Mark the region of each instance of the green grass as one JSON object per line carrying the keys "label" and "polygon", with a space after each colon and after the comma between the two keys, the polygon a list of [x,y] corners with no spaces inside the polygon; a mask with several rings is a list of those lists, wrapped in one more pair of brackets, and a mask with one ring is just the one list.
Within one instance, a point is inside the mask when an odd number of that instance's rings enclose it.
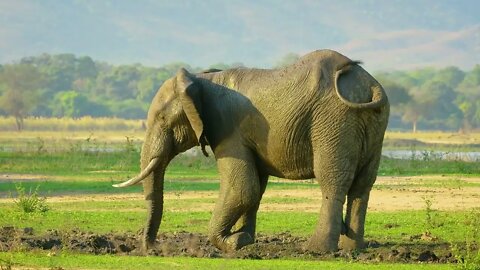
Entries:
{"label": "green grass", "polygon": [[[146,216],[144,202],[140,200],[127,201],[73,202],[49,203],[50,209],[47,213],[24,213],[15,208],[13,203],[0,203],[0,226],[31,227],[38,233],[45,232],[50,229],[60,229],[67,230],[75,228],[85,231],[93,231],[98,233],[117,232],[135,232],[142,227]],[[408,237],[421,234],[427,230],[440,239],[447,241],[461,240],[470,211],[458,211],[452,212],[431,210],[431,219],[427,225],[426,211],[419,211],[383,212],[369,212],[366,222],[366,237],[384,242],[407,243],[412,240]],[[180,199],[170,199],[165,201],[164,214],[161,231],[166,232],[172,232],[185,231],[201,233],[206,233],[211,213],[207,211],[176,211],[184,206],[188,209],[194,208],[195,204],[199,202],[213,203],[212,199],[205,200],[199,199],[184,200]],[[287,232],[300,236],[310,236],[314,229],[318,218],[318,213],[311,213],[290,211],[284,212],[265,212],[259,211],[257,231],[264,234]],[[288,222],[282,221],[279,227],[279,221],[284,220],[284,216],[288,216]]]}
{"label": "green grass", "polygon": [[342,261],[314,261],[292,260],[254,260],[232,259],[213,259],[178,257],[173,258],[165,257],[141,257],[123,256],[71,254],[63,252],[55,256],[48,256],[48,253],[44,252],[12,253],[4,253],[0,252],[0,266],[10,264],[17,267],[25,267],[32,266],[53,269],[86,269],[131,269],[135,270],[140,269],[212,269],[237,269],[241,270],[260,269],[322,269],[349,270],[353,269],[366,270],[379,269],[377,270],[404,269],[452,269],[452,265],[430,264],[391,264],[385,263],[373,264],[353,263]]}
{"label": "green grass", "polygon": [[[28,174],[39,174],[49,176],[75,177],[84,180],[120,181],[137,174],[139,170],[140,144],[129,141],[116,143],[116,151],[105,151],[104,146],[90,142],[66,142],[59,143],[64,145],[59,147],[64,150],[51,151],[38,144],[33,144],[25,151],[12,151],[2,150],[4,142],[0,143],[0,171],[9,173]],[[480,175],[480,167],[477,162],[451,161],[440,160],[437,156],[431,155],[420,159],[410,159],[402,160],[383,157],[379,169],[379,175],[408,175],[431,174],[447,174]],[[208,158],[201,156],[180,155],[172,161],[167,169],[167,178],[176,179],[218,179],[218,174],[214,157]],[[92,151],[84,151],[88,148]]]}
{"label": "green grass", "polygon": [[379,169],[378,174],[383,176],[388,175],[413,175],[436,174],[470,175],[480,175],[480,166],[478,166],[478,162],[456,161],[439,160],[437,159],[428,160],[408,159],[404,160],[382,157]]}
{"label": "green grass", "polygon": [[[85,181],[81,180],[73,181],[49,181],[31,181],[23,182],[22,185],[27,190],[35,190],[39,185],[39,194],[46,196],[51,195],[86,194],[104,194],[127,193],[139,193],[143,190],[141,185],[124,188],[116,188],[112,187],[113,181]],[[164,187],[165,192],[201,191],[218,191],[220,185],[218,180],[187,180],[189,179],[171,180],[166,179]],[[318,189],[319,185],[315,183],[295,182],[282,182],[273,180],[268,185],[268,189]],[[0,197],[4,197],[15,196],[15,189],[16,182],[9,181],[7,182],[0,182]],[[119,181],[115,181],[117,184]]]}
{"label": "green grass", "polygon": [[[140,154],[136,151],[125,151],[123,152],[57,152],[53,153],[39,152],[16,153],[6,152],[0,152],[0,171],[12,174],[25,174],[40,175],[46,180],[41,182],[42,192],[63,193],[75,192],[86,193],[138,192],[141,188],[137,187],[126,189],[111,189],[111,184],[123,181],[137,174],[139,170],[138,162]],[[218,174],[214,158],[196,157],[181,155],[172,161],[166,172],[166,190],[211,190],[218,189]],[[379,170],[379,175],[409,175],[432,174],[469,175],[480,175],[480,166],[475,162],[431,160],[424,161],[418,160],[402,160],[383,158]],[[279,181],[272,178],[268,187],[280,188],[310,188],[317,187],[314,181],[287,183]],[[445,187],[466,186],[478,186],[474,183],[456,183],[452,181],[450,184],[429,182],[431,186],[442,185],[450,185]],[[0,193],[15,190],[12,182],[1,182],[0,187]],[[176,182],[173,180],[212,180],[208,182],[185,181]],[[25,183],[26,187],[37,185],[33,183]]]}
{"label": "green grass", "polygon": [[[0,172],[9,174],[40,175],[43,180],[21,182],[25,190],[34,189],[39,185],[39,193],[43,195],[84,194],[141,193],[142,187],[138,186],[122,189],[112,188],[111,184],[125,180],[138,173],[140,141],[126,141],[121,135],[115,142],[104,138],[84,139],[82,134],[71,140],[64,140],[57,136],[50,140],[36,134],[22,142],[22,136],[0,134]],[[345,261],[265,260],[172,258],[121,256],[98,256],[75,254],[61,251],[57,256],[48,256],[46,252],[0,253],[0,266],[5,267],[10,262],[19,267],[28,266],[49,268],[112,269],[207,269],[421,269],[451,269],[452,265],[432,264],[364,264]],[[131,199],[107,201],[50,202],[46,199],[50,210],[44,213],[24,213],[14,206],[13,201],[0,203],[0,226],[33,227],[36,234],[41,234],[50,229],[70,230],[77,229],[98,233],[119,232],[136,232],[143,226],[146,216],[144,201],[140,199]],[[214,158],[196,157],[181,155],[172,161],[166,173],[165,191],[178,196],[166,198],[161,232],[175,232],[184,231],[206,234],[211,212],[207,210],[189,211],[201,204],[214,204],[215,198],[182,198],[182,192],[193,191],[219,191],[218,174]],[[419,210],[394,212],[369,212],[366,221],[366,238],[384,243],[399,244],[419,243],[430,244],[427,240],[420,239],[421,234],[428,230],[440,242],[464,241],[469,229],[469,214],[478,215],[479,211],[434,211]],[[451,175],[451,179],[439,181],[431,178],[411,181],[407,183],[381,184],[374,188],[400,188],[404,187],[461,188],[478,187],[480,184],[456,179],[456,175],[480,175],[480,167],[477,162],[443,161],[431,155],[422,160],[399,160],[382,158],[378,175],[405,175],[442,174]],[[258,215],[257,233],[270,234],[286,232],[306,238],[313,233],[319,214],[298,211],[268,212],[260,211]],[[318,184],[314,181],[289,182],[271,178],[267,189],[318,189]],[[305,197],[266,197],[262,202],[272,204],[292,204],[309,203],[313,199]],[[0,197],[15,196],[15,181],[1,181],[0,182]],[[105,149],[114,149],[107,153]],[[283,221],[288,215],[288,222]]]}
{"label": "green grass", "polygon": [[[112,183],[119,183],[118,179],[109,176],[110,180],[99,176],[101,180],[96,180],[88,175],[84,176],[72,177],[52,177],[52,180],[28,181],[20,183],[27,191],[39,188],[39,194],[44,196],[78,194],[107,194],[130,193],[142,193],[142,186],[139,185],[126,188],[116,188],[112,187]],[[385,183],[374,185],[374,189],[391,189],[424,187],[429,188],[445,188],[456,189],[474,187],[480,187],[480,183],[474,182],[470,182],[458,179],[453,176],[451,179],[410,179],[399,183],[395,182],[391,184]],[[212,177],[215,180],[192,180],[188,177],[180,178],[171,177],[167,172],[164,188],[165,192],[170,192],[179,193],[189,191],[219,191],[219,180]],[[276,179],[272,179],[268,184],[268,190],[310,189],[316,190],[321,187],[313,181],[285,181]],[[18,183],[11,181],[2,181],[0,184],[0,198],[5,197],[16,196],[15,190]],[[287,197],[285,198],[265,198],[264,202],[273,203],[305,203],[312,200],[308,198]],[[195,174],[190,178],[196,178]]]}

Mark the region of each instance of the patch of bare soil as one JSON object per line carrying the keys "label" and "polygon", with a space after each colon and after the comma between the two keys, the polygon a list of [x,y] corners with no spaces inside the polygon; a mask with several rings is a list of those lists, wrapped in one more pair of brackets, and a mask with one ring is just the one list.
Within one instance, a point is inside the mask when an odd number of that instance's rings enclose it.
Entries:
{"label": "patch of bare soil", "polygon": [[48,178],[44,175],[28,174],[12,174],[8,173],[6,174],[0,174],[0,180],[11,181],[19,182],[22,181],[26,182],[31,181],[42,181]]}
{"label": "patch of bare soil", "polygon": [[[341,251],[323,254],[305,251],[303,247],[307,239],[290,235],[286,233],[273,235],[258,235],[255,243],[232,253],[223,253],[212,245],[205,235],[180,232],[178,233],[162,233],[157,239],[157,249],[150,252],[149,255],[166,257],[181,256],[211,258],[223,258],[264,259],[294,258],[312,260],[321,260],[337,258],[343,258],[350,261],[369,262],[405,262],[409,263],[422,262],[432,262],[441,263],[456,262],[451,253],[449,244],[440,242],[433,242],[425,244],[412,242],[411,244],[399,245],[369,241],[368,248],[363,251],[347,252]],[[144,254],[140,251],[141,243],[141,233],[133,234],[99,234],[74,230],[70,231],[62,231],[52,230],[43,235],[36,235],[31,228],[20,229],[11,227],[1,227],[0,232],[0,251],[15,251],[48,250],[50,256],[54,256],[63,250],[88,254],[107,254],[130,255],[136,256]]]}

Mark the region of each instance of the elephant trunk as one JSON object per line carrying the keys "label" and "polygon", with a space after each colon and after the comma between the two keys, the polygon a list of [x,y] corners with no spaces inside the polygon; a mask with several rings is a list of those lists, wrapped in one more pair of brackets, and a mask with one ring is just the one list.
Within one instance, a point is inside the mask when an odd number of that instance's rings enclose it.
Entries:
{"label": "elephant trunk", "polygon": [[147,209],[148,213],[146,225],[144,229],[143,250],[146,251],[153,248],[155,242],[156,236],[160,226],[163,214],[163,206],[164,202],[163,200],[164,196],[163,192],[164,186],[164,179],[165,169],[162,165],[158,169],[153,171],[143,182],[144,192],[145,198],[147,205]]}
{"label": "elephant trunk", "polygon": [[164,183],[164,179],[166,168],[169,163],[174,156],[172,138],[166,134],[162,134],[160,135],[147,132],[147,136],[142,149],[141,158],[141,166],[142,172],[138,178],[141,178],[143,172],[148,173],[143,180],[143,188],[148,212],[146,225],[144,229],[143,248],[144,251],[154,248],[155,239],[160,226],[163,214]]}
{"label": "elephant trunk", "polygon": [[167,133],[160,134],[153,132],[150,128],[147,132],[145,141],[143,145],[141,155],[140,174],[130,180],[112,186],[117,187],[127,187],[142,182],[143,184],[144,194],[147,205],[148,212],[146,225],[144,229],[143,246],[144,251],[154,248],[155,239],[160,226],[163,213],[163,199],[164,179],[166,168],[168,164],[174,156],[172,136]]}

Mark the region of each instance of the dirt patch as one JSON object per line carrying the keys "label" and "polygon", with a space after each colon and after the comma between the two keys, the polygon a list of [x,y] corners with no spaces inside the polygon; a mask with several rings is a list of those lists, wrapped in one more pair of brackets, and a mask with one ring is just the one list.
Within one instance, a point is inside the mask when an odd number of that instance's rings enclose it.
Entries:
{"label": "dirt patch", "polygon": [[[446,176],[438,175],[428,176],[421,176],[395,177],[393,176],[379,177],[370,196],[368,212],[382,212],[412,210],[421,210],[426,208],[426,200],[431,202],[431,208],[435,210],[452,211],[480,208],[480,187],[473,185],[468,186],[463,184],[480,184],[480,177]],[[321,205],[321,191],[319,186],[308,188],[276,189],[267,189],[260,206],[260,211],[287,211],[318,212]],[[184,191],[180,192],[165,192],[166,210],[171,211],[211,211],[218,196],[218,191]],[[144,196],[140,193],[130,193],[126,194],[88,194],[47,196],[47,203],[57,203],[81,201],[83,202],[106,201],[144,201]],[[24,179],[40,178],[43,176],[24,175]],[[198,200],[196,202],[177,204],[178,201],[187,200]],[[11,202],[11,198],[0,198],[0,203]],[[422,183],[433,184],[437,185],[429,187],[422,186]],[[458,188],[451,184],[452,180],[458,182]],[[134,209],[139,211],[143,209]],[[281,180],[288,182],[289,180]]]}
{"label": "dirt patch", "polygon": [[[435,210],[452,211],[480,208],[480,186],[463,186],[455,187],[449,184],[452,180],[463,183],[480,183],[480,177],[424,176],[407,177],[379,177],[370,195],[369,212],[382,212],[412,210],[420,210],[425,209],[427,200],[431,202],[431,208]],[[260,211],[287,211],[318,212],[321,205],[321,191],[319,187],[310,188],[274,189],[267,189],[260,206]],[[211,211],[218,196],[218,191],[184,191],[180,192],[165,192],[166,210],[171,211]],[[84,202],[105,201],[144,201],[144,196],[140,193],[131,193],[127,194],[87,194],[51,196],[47,197],[47,203],[59,203],[80,201]],[[427,187],[420,185],[426,181],[437,184],[437,186]],[[0,203],[11,202],[11,198],[0,199]],[[180,204],[176,202],[191,200],[193,202]],[[142,212],[142,209],[135,209]]]}
{"label": "dirt patch", "polygon": [[[299,258],[297,259],[320,260],[342,258],[352,261],[369,262],[405,262],[409,263],[420,262],[454,263],[456,259],[452,256],[449,244],[440,242],[422,243],[415,243],[398,245],[373,241],[368,242],[368,247],[364,251],[349,252],[341,251],[323,254],[304,251],[304,245],[308,239],[284,233],[275,235],[258,235],[255,243],[240,250],[232,253],[224,253],[213,246],[205,235],[181,232],[177,233],[162,233],[157,239],[157,248],[149,252],[149,255],[166,257],[179,256],[210,258],[275,259]],[[49,256],[56,256],[63,250],[87,254],[112,254],[137,256],[144,255],[140,250],[141,244],[141,232],[134,234],[98,234],[73,230],[68,232],[52,230],[43,235],[36,235],[31,228],[20,229],[11,227],[1,227],[0,232],[0,251],[4,252],[13,251],[22,251],[45,250],[49,251]]]}
{"label": "dirt patch", "polygon": [[43,181],[47,179],[47,176],[43,175],[27,174],[0,174],[0,180],[5,181],[25,182],[32,181]]}

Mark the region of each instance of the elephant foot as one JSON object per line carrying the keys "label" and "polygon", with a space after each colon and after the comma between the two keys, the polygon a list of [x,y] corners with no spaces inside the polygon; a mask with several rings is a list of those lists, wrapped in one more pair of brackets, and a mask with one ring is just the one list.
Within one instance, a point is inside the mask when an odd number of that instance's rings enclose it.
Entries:
{"label": "elephant foot", "polygon": [[222,240],[218,241],[212,241],[216,247],[217,246],[220,249],[225,252],[233,252],[242,248],[243,247],[254,243],[254,240],[250,234],[245,232],[237,232],[223,238],[223,242]]}
{"label": "elephant foot", "polygon": [[147,240],[143,240],[141,252],[143,255],[150,255],[155,248],[155,243]]}
{"label": "elephant foot", "polygon": [[240,249],[243,247],[254,243],[254,240],[250,234],[245,232],[237,232],[227,237],[224,242],[226,247],[227,252],[232,252]]}
{"label": "elephant foot", "polygon": [[338,244],[336,241],[320,240],[319,239],[315,237],[316,238],[311,238],[307,243],[305,247],[305,250],[312,252],[325,253],[338,251]]}
{"label": "elephant foot", "polygon": [[361,240],[351,238],[346,235],[341,235],[340,237],[339,244],[339,248],[346,251],[358,250],[363,249],[365,248],[365,244],[362,238]]}

